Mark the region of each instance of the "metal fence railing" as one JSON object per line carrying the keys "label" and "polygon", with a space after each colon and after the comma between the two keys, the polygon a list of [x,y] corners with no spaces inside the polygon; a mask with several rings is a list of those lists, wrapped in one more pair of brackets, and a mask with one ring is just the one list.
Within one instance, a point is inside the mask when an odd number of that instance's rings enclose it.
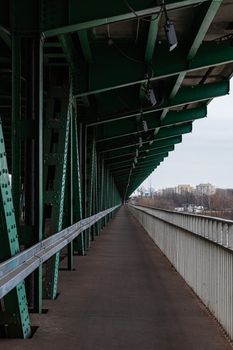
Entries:
{"label": "metal fence railing", "polygon": [[34,245],[28,249],[19,253],[11,258],[0,264],[0,299],[10,292],[15,287],[35,270],[43,263],[62,249],[78,236],[82,232],[89,228],[98,221],[118,208],[120,206],[118,205],[82,220],[67,228]]}
{"label": "metal fence railing", "polygon": [[175,268],[208,308],[220,323],[233,340],[233,221],[204,216],[185,213],[179,213],[167,210],[157,209],[149,207],[130,205],[129,207],[131,211],[142,225],[156,244],[167,257]]}

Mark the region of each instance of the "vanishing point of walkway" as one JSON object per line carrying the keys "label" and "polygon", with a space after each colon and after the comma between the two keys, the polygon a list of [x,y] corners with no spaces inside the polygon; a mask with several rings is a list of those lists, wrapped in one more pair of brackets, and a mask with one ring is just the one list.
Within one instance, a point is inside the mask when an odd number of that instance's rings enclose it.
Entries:
{"label": "vanishing point of walkway", "polygon": [[71,272],[61,270],[59,283],[60,295],[56,301],[49,301],[44,304],[49,309],[47,314],[37,315],[32,315],[33,324],[39,327],[31,340],[0,340],[0,349],[5,350],[125,350],[193,350],[220,350],[231,349],[230,345],[224,337],[215,321],[208,315],[205,309],[190,291],[186,285],[135,219],[125,208],[121,208],[114,219],[107,226],[93,244],[86,257],[76,257],[76,270]]}

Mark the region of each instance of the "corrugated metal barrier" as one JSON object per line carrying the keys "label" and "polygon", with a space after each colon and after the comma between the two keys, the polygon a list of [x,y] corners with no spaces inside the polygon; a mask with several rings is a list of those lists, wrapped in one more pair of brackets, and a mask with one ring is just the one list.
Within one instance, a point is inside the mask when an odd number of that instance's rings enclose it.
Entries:
{"label": "corrugated metal barrier", "polygon": [[185,213],[180,213],[148,207],[129,205],[131,211],[142,225],[156,244],[167,257],[175,268],[208,308],[220,323],[232,340],[233,338],[233,237],[233,221],[226,220],[210,217]]}

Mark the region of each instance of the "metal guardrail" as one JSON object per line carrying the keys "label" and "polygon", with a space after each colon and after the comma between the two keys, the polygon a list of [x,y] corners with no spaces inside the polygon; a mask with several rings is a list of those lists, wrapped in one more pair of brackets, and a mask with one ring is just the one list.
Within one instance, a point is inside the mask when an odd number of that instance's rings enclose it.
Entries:
{"label": "metal guardrail", "polygon": [[182,213],[174,211],[154,208],[149,206],[131,205],[133,207],[137,208],[146,213],[166,222],[178,227],[182,228],[186,230],[209,240],[217,244],[229,249],[233,250],[233,221],[214,217],[199,215],[188,213]]}
{"label": "metal guardrail", "polygon": [[185,213],[179,213],[150,207],[130,205],[130,209],[137,219],[142,225],[156,244],[166,256],[179,273],[199,297],[233,340],[233,221],[226,220],[198,215]]}
{"label": "metal guardrail", "polygon": [[79,235],[80,233],[89,228],[98,221],[118,208],[121,205],[117,205],[92,216],[82,220],[67,228],[34,245],[28,249],[7,260],[0,264],[0,299],[10,292],[15,287],[43,263],[67,245]]}

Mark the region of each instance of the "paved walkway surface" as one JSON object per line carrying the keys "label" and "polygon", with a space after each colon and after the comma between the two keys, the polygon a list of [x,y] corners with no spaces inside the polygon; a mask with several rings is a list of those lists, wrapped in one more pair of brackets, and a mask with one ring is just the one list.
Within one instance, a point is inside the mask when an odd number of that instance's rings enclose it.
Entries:
{"label": "paved walkway surface", "polygon": [[232,349],[215,322],[207,313],[205,309],[193,295],[182,279],[171,266],[136,220],[125,208],[121,208],[114,219],[110,222],[92,245],[86,257],[76,258],[76,270],[71,272],[65,271],[60,271],[59,289],[60,295],[56,301],[45,302],[45,307],[49,308],[48,313],[39,316],[33,315],[32,322],[39,327],[31,340],[0,340],[0,350],[128,350],[193,350],[219,350]]}

